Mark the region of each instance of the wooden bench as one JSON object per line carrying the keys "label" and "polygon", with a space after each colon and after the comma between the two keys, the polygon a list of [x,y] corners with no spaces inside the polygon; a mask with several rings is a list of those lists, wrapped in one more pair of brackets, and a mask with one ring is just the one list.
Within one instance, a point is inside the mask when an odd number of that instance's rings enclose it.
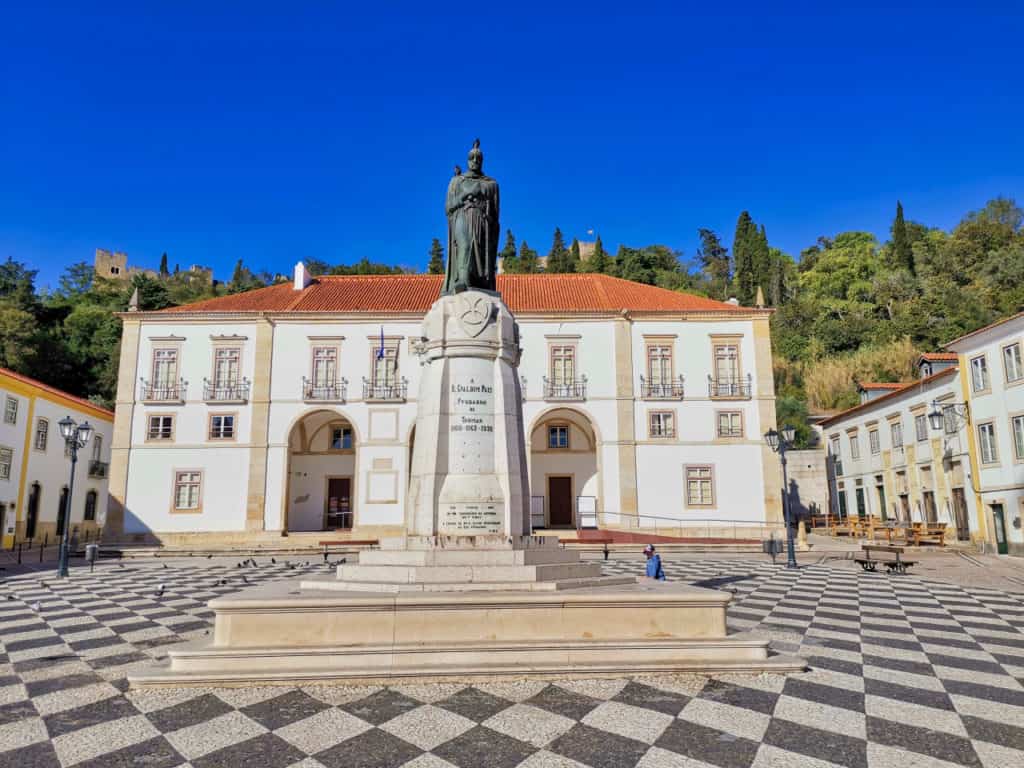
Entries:
{"label": "wooden bench", "polygon": [[916,545],[920,545],[924,543],[929,543],[936,544],[941,547],[945,545],[945,538],[947,523],[930,523],[916,526],[910,535],[912,538],[912,543]]}
{"label": "wooden bench", "polygon": [[[916,561],[903,560],[901,556],[905,549],[901,547],[874,545],[863,545],[862,550],[864,557],[854,559],[865,571],[872,572],[876,571],[877,565],[881,564],[885,566],[890,574],[895,573],[906,573],[907,569],[916,564]],[[883,554],[895,555],[894,559],[875,559],[871,557],[872,552]]]}

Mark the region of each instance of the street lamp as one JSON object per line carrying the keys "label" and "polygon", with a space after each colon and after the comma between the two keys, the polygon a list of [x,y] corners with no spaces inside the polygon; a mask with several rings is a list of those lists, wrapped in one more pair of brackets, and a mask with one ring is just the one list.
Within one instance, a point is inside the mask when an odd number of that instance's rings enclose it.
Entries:
{"label": "street lamp", "polygon": [[953,403],[942,405],[937,400],[933,400],[932,409],[928,414],[928,419],[932,429],[938,431],[944,428],[948,412],[955,420],[955,429],[950,431],[955,431],[959,429],[962,424],[967,422],[969,412],[967,403]]}
{"label": "street lamp", "polygon": [[89,441],[95,429],[86,421],[79,425],[69,415],[58,422],[61,435],[64,439],[71,461],[71,470],[67,497],[64,510],[64,524],[61,536],[58,571],[58,578],[68,578],[69,542],[69,536],[75,472],[78,450],[84,447]]}
{"label": "street lamp", "polygon": [[771,450],[779,454],[783,476],[783,504],[784,518],[787,531],[787,568],[794,569],[798,567],[795,555],[793,528],[791,522],[788,487],[786,451],[792,448],[795,441],[796,431],[794,427],[787,425],[782,428],[781,433],[772,428],[763,436]]}

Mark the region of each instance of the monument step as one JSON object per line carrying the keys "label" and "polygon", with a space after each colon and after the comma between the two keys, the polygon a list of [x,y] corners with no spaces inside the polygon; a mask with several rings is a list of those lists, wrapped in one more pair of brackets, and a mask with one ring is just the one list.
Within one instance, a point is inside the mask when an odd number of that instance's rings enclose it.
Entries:
{"label": "monument step", "polygon": [[413,549],[396,550],[392,549],[368,550],[360,554],[359,564],[366,565],[429,566],[521,566],[578,563],[580,559],[579,552],[559,547],[538,547],[527,549],[457,549],[453,548]]}
{"label": "monument step", "polygon": [[479,583],[532,583],[577,578],[593,578],[601,576],[602,571],[600,563],[571,562],[540,565],[444,565],[379,565],[365,564],[361,561],[357,564],[342,564],[337,567],[337,577],[340,581],[355,582],[380,582],[390,584]]}
{"label": "monument step", "polygon": [[391,583],[376,581],[347,581],[339,580],[303,581],[300,586],[304,590],[322,590],[340,592],[366,592],[387,593],[410,592],[507,592],[512,591],[545,592],[596,587],[618,586],[636,583],[636,576],[605,576],[593,576],[529,582],[479,582]]}

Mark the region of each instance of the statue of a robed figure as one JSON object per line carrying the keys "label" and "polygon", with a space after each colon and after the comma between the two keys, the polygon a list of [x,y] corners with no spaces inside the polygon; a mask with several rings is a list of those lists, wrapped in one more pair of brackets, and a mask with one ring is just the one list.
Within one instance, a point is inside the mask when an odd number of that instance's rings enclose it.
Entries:
{"label": "statue of a robed figure", "polygon": [[448,188],[445,210],[448,220],[448,257],[446,273],[441,295],[451,295],[471,289],[495,290],[495,283],[499,230],[499,188],[496,181],[482,173],[483,155],[478,138],[468,154],[468,170],[464,174],[457,168]]}

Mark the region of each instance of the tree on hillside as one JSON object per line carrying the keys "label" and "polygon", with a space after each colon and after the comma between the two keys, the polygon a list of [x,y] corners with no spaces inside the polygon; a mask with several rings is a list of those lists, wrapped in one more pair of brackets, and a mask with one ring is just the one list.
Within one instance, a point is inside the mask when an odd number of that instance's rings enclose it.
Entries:
{"label": "tree on hillside", "polygon": [[166,252],[164,252],[161,257],[159,268],[159,272],[160,276],[165,277],[169,276],[168,263],[168,257]]}
{"label": "tree on hillside", "polygon": [[748,211],[743,211],[738,218],[732,246],[734,269],[734,292],[741,305],[752,306],[756,297],[755,253],[758,248],[759,233]]}
{"label": "tree on hillside", "polygon": [[515,237],[509,228],[506,232],[506,237],[504,245],[498,255],[499,262],[503,273],[514,274],[520,272],[521,268],[517,254]]}
{"label": "tree on hillside", "polygon": [[551,249],[546,259],[545,271],[549,273],[565,273],[571,271],[569,261],[569,252],[565,245],[563,235],[557,226],[553,235],[553,240]]}
{"label": "tree on hillside", "polygon": [[518,260],[519,260],[519,268],[521,273],[537,273],[539,270],[539,261],[537,252],[528,246],[527,242],[523,240],[520,245]]}
{"label": "tree on hillside", "polygon": [[614,273],[615,262],[613,257],[603,248],[603,244],[600,235],[596,239],[593,250],[589,257],[581,264],[580,271],[591,273],[610,274]]}
{"label": "tree on hillside", "polygon": [[656,269],[650,253],[646,250],[620,245],[615,258],[616,266],[616,275],[626,280],[653,285],[656,277]]}
{"label": "tree on hillside", "polygon": [[27,269],[25,265],[9,257],[5,262],[0,263],[0,300],[3,304],[21,309],[30,312],[35,312],[38,305],[38,298],[35,292],[34,281],[38,271]]}
{"label": "tree on hillside", "polygon": [[256,288],[263,287],[263,283],[255,276],[251,270],[244,266],[242,259],[238,259],[231,278],[227,286],[227,293],[234,294],[251,290]]}
{"label": "tree on hillside", "polygon": [[895,218],[892,227],[892,247],[895,264],[905,269],[913,275],[915,271],[912,248],[908,238],[902,203],[897,201]]}
{"label": "tree on hillside", "polygon": [[728,250],[721,242],[718,235],[712,230],[701,227],[698,231],[701,242],[701,246],[697,253],[698,263],[707,281],[707,292],[710,297],[723,301],[729,298],[732,278],[732,265]]}
{"label": "tree on hillside", "polygon": [[153,311],[165,308],[172,305],[167,289],[160,281],[143,274],[132,275],[129,285],[129,294],[138,288],[139,298],[139,309],[145,311]]}
{"label": "tree on hillside", "polygon": [[66,300],[73,300],[87,293],[93,286],[95,271],[94,266],[84,261],[74,263],[65,268],[64,272],[59,278],[57,295]]}
{"label": "tree on hillside", "polygon": [[567,261],[567,272],[574,273],[580,271],[581,263],[580,245],[578,239],[574,238],[569,249]]}
{"label": "tree on hillside", "polygon": [[428,274],[445,274],[444,250],[442,245],[438,238],[433,237],[429,253]]}

